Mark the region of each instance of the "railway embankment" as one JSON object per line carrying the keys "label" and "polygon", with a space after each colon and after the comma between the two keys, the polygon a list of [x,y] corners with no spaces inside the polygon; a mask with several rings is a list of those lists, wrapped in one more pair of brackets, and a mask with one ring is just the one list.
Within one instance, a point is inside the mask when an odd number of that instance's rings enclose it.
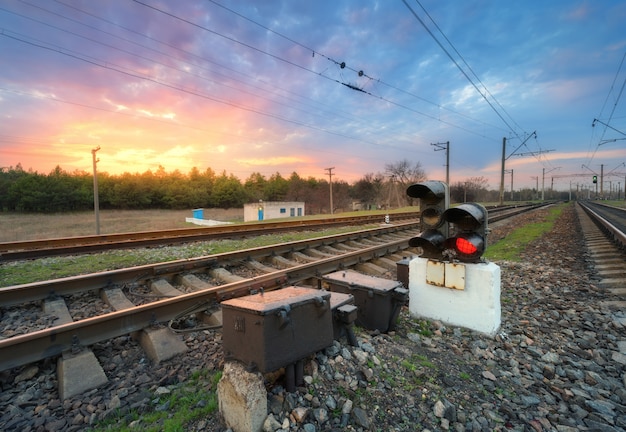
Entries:
{"label": "railway embankment", "polygon": [[[319,431],[418,431],[422,430],[483,431],[626,431],[626,333],[625,314],[611,305],[617,296],[600,285],[580,232],[576,210],[571,206],[565,208],[550,231],[527,246],[520,262],[501,261],[501,283],[502,326],[495,338],[436,322],[411,319],[406,309],[402,311],[396,331],[386,334],[357,330],[358,347],[351,346],[343,339],[305,362],[305,385],[293,393],[286,393],[279,377],[267,377],[269,415],[264,430]],[[119,430],[122,424],[133,424],[132,431],[160,425],[143,420],[147,412],[173,412],[179,409],[170,395],[177,392],[201,393],[188,388],[200,370],[218,371],[223,364],[220,332],[208,331],[187,333],[182,337],[191,350],[179,357],[153,366],[133,338],[119,338],[93,348],[110,378],[106,386],[65,401],[57,399],[55,362],[44,362],[0,375],[0,427],[10,430],[87,430],[104,419],[115,425],[112,430]],[[549,209],[518,216],[513,222],[493,227],[491,241],[501,238],[520,225],[543,220]],[[185,431],[225,431],[216,412],[186,422]],[[197,383],[204,392],[212,386],[211,381]],[[194,408],[210,404],[208,399],[199,401]]]}

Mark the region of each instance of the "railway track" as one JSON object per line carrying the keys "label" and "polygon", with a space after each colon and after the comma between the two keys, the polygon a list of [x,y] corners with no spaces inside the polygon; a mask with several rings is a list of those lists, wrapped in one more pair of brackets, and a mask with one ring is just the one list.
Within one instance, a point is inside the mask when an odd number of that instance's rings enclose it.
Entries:
{"label": "railway track", "polygon": [[[0,242],[0,262],[60,255],[93,253],[107,250],[177,244],[201,241],[246,237],[301,230],[320,230],[335,227],[376,224],[385,223],[385,215],[367,215],[365,216],[337,217],[308,220],[292,220],[273,222],[264,222],[245,224],[233,224],[154,231],[97,235],[10,242]],[[419,216],[416,212],[391,213],[388,220],[393,223],[414,220]]]}
{"label": "railway track", "polygon": [[604,205],[600,203],[583,201],[577,205],[577,209],[581,226],[596,274],[597,283],[599,288],[610,292],[615,295],[615,299],[605,302],[606,305],[618,310],[621,316],[620,320],[626,325],[626,255],[624,251],[626,247],[626,210]]}
{"label": "railway track", "polygon": [[[419,232],[413,223],[358,232],[198,258],[157,264],[8,287],[0,289],[0,303],[3,307],[3,338],[0,342],[0,371],[79,350],[98,342],[135,332],[184,317],[185,313],[193,309],[191,321],[210,310],[222,300],[264,290],[271,290],[290,285],[311,284],[321,275],[344,268],[355,268],[369,273],[395,275],[395,263],[409,252],[408,240]],[[42,303],[39,317],[33,320],[33,325],[8,332],[12,317],[24,315],[32,316],[32,310]],[[69,310],[81,311],[86,303],[101,311],[77,319]]]}
{"label": "railway track", "polygon": [[[167,230],[58,238],[11,242],[0,242],[0,263],[26,259],[31,259],[64,255],[75,255],[113,250],[178,244],[219,239],[247,237],[302,230],[320,230],[335,227],[354,226],[387,223],[418,222],[419,212],[405,212],[386,215],[374,215],[327,218],[323,219],[270,222],[246,224],[235,224]],[[515,206],[489,207],[490,223],[522,212],[532,210],[537,205],[522,204]]]}
{"label": "railway track", "polygon": [[[159,345],[171,349],[184,349],[172,331],[195,331],[219,326],[218,303],[226,299],[287,286],[318,286],[323,275],[342,269],[352,268],[362,273],[392,279],[397,277],[397,262],[418,252],[408,246],[408,240],[418,234],[417,222],[412,221],[349,233],[228,253],[141,266],[0,288],[1,323],[0,346],[0,373],[45,359],[59,358],[60,364],[80,356],[79,366],[59,367],[59,393],[64,397],[85,390],[80,385],[97,385],[104,375],[89,347],[100,342],[131,334],[136,335],[157,363],[172,352],[160,352]],[[499,209],[500,218],[531,209],[525,208]],[[64,382],[69,377],[77,377],[74,368],[81,370],[79,388]],[[87,358],[89,375],[82,369]]]}
{"label": "railway track", "polygon": [[[155,373],[153,378],[144,388],[150,387],[149,396],[154,398],[156,387],[176,383],[176,371],[182,359],[188,364],[196,365],[195,351],[202,351],[204,355],[198,356],[200,367],[218,368],[221,354],[220,334],[209,330],[201,330],[202,326],[210,327],[216,314],[209,314],[218,298],[226,298],[237,293],[226,292],[222,297],[219,291],[234,287],[233,282],[226,283],[218,281],[217,277],[221,270],[212,275],[210,269],[226,269],[232,274],[261,281],[261,274],[254,269],[258,264],[246,265],[255,261],[274,269],[269,276],[285,274],[286,268],[273,267],[273,257],[279,257],[275,263],[282,262],[282,258],[296,262],[297,251],[309,256],[307,249],[314,249],[319,252],[311,254],[310,262],[299,262],[299,264],[314,263],[313,259],[324,260],[335,249],[348,251],[348,247],[369,247],[373,243],[383,244],[396,241],[395,237],[414,236],[413,231],[385,233],[380,238],[362,239],[352,239],[340,244],[337,235],[327,243],[316,246],[310,245],[304,249],[288,245],[280,245],[286,247],[284,254],[280,254],[267,250],[255,259],[245,251],[233,253],[230,258],[222,261],[215,256],[201,258],[207,261],[183,260],[173,263],[163,263],[153,266],[142,266],[145,271],[131,272],[138,269],[126,269],[113,272],[104,272],[98,275],[105,277],[86,292],[79,289],[80,283],[75,287],[75,294],[65,294],[61,296],[69,310],[71,318],[78,322],[97,319],[108,314],[117,314],[126,310],[115,311],[98,296],[107,288],[99,288],[108,278],[113,286],[108,288],[119,288],[126,298],[138,306],[146,308],[155,302],[160,308],[177,297],[160,297],[164,294],[153,291],[158,288],[167,288],[167,284],[185,293],[197,296],[197,302],[191,302],[190,307],[171,319],[162,322],[147,318],[148,326],[130,334],[161,332],[168,333],[172,327],[176,330],[195,330],[182,338],[189,348],[189,352],[161,366],[144,361],[143,353],[128,335],[119,337],[110,336],[111,342],[95,344],[92,356],[108,363],[102,365],[109,379],[109,383],[100,385],[97,389],[85,392],[64,401],[54,390],[57,383],[61,388],[63,379],[60,375],[63,369],[65,374],[80,374],[83,381],[90,379],[84,368],[78,369],[62,368],[60,359],[65,357],[82,356],[87,350],[83,344],[83,332],[76,338],[72,338],[69,350],[60,355],[54,355],[45,360],[26,366],[0,372],[7,378],[4,382],[13,383],[13,378],[26,375],[33,370],[39,370],[33,378],[20,382],[15,378],[15,384],[6,384],[15,388],[5,392],[4,407],[6,411],[6,417],[0,416],[0,424],[11,430],[11,425],[16,425],[57,424],[55,419],[64,418],[62,424],[68,427],[76,414],[82,427],[87,428],[95,406],[99,405],[98,412],[103,415],[108,409],[113,417],[119,408],[109,408],[109,399],[113,400],[118,393],[125,403],[125,409],[136,404],[148,405],[157,403],[147,399],[143,402],[144,393],[137,392],[137,396],[126,395],[128,391],[133,392],[135,388],[139,389],[145,380],[142,374],[148,368],[161,371],[160,367],[167,368],[168,373]],[[42,313],[41,303],[48,299],[40,300],[31,300],[1,309],[5,314],[0,320],[10,324],[12,314],[31,317],[34,327],[25,328],[12,328],[13,334],[6,334],[4,324],[0,332],[3,337],[12,338],[16,336],[28,337],[31,330],[36,326],[41,326],[38,331],[49,332],[48,338],[56,338],[55,327],[59,330],[66,326],[54,321],[56,315]],[[398,249],[398,251],[368,261],[364,258],[356,260],[362,272],[370,272],[378,267],[384,270],[384,278],[395,278],[394,260],[414,252],[409,249]],[[9,413],[9,408],[15,411],[16,399],[21,398],[23,394],[36,395],[30,400],[24,398],[21,403],[25,411],[39,412],[43,409],[50,411],[46,421],[42,410],[32,421],[21,422],[13,412]],[[208,304],[202,301],[204,295],[192,288],[195,277],[212,286],[203,289],[218,289],[209,298]],[[129,316],[115,325],[132,327],[135,323],[134,318]],[[126,374],[121,371],[123,367],[133,370],[138,369],[136,380],[128,380],[132,374]],[[303,280],[297,285],[314,284],[322,274],[315,274],[312,278]],[[61,290],[70,277],[56,285],[48,285],[47,290]],[[13,356],[13,351],[0,351],[0,360]],[[131,278],[125,282],[121,275],[117,280],[114,275],[131,270],[127,275]],[[124,356],[126,352],[131,352],[127,361],[118,363],[114,358]],[[107,325],[102,326],[117,335],[118,330]],[[98,369],[100,365],[89,363],[89,368]],[[63,403],[72,404],[72,409],[63,407]],[[43,346],[34,345],[35,350],[44,350]],[[347,265],[354,257],[345,256]],[[61,426],[54,429],[50,426],[49,430],[61,430]],[[183,282],[186,276],[191,276],[187,282]],[[89,280],[89,275],[85,275],[83,280]],[[179,265],[179,271],[171,271]],[[248,292],[248,288],[244,287],[242,292]],[[391,390],[385,389],[385,396]],[[310,273],[305,269],[301,274]],[[140,335],[137,339],[147,339]],[[147,274],[148,267],[152,273]],[[16,426],[16,430],[24,428]],[[151,298],[155,295],[161,298]],[[376,260],[377,264],[371,265]]]}

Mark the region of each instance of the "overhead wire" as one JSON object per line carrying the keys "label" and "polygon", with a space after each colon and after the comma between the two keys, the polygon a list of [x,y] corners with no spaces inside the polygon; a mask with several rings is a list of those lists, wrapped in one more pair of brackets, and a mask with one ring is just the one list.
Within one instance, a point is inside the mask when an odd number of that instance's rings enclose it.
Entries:
{"label": "overhead wire", "polygon": [[[604,127],[603,128],[597,143],[595,144],[594,148],[585,165],[589,166],[590,165],[603,142],[608,128],[615,129],[609,126],[611,121],[614,117],[615,112],[624,90],[626,86],[626,73],[623,82],[613,104],[610,114],[607,121],[602,123]],[[621,60],[608,92],[601,109],[598,118],[602,118],[602,115],[609,99],[614,90],[617,81],[620,74],[626,58],[626,51]],[[594,119],[592,123],[592,128],[594,128],[597,119]],[[594,132],[592,133],[590,144],[592,144]],[[622,133],[619,129],[618,132]]]}
{"label": "overhead wire", "polygon": [[[503,117],[507,116],[514,125],[521,130],[523,129],[513,118],[497,99],[489,90],[455,46],[446,35],[419,0],[414,0],[430,20],[441,35],[480,85],[480,89],[479,86],[445,47],[426,24],[406,1],[402,0],[405,5],[416,19],[457,68],[496,114],[508,128],[511,133],[522,142],[521,147],[522,145],[528,149],[539,162],[541,162],[541,156],[544,151],[540,147],[539,151],[533,152],[527,145],[524,136],[528,136],[527,132],[523,132],[523,136]],[[536,133],[533,133],[536,141]],[[494,105],[498,106],[499,110]],[[484,93],[481,89],[484,89]],[[493,104],[490,99],[494,102]]]}
{"label": "overhead wire", "polygon": [[[231,86],[222,82],[218,82],[184,69],[167,64],[158,60],[147,57],[115,46],[101,41],[97,39],[87,37],[40,20],[10,11],[6,11],[21,17],[51,28],[64,32],[89,41],[133,56],[177,71],[181,73],[187,74],[202,80],[216,84],[240,92],[254,96],[264,98],[264,97],[245,90],[244,89]],[[172,59],[168,54],[150,47],[105,31],[57,13],[48,10],[36,5],[33,5],[23,0],[19,0],[23,3],[37,8],[45,12],[50,13],[78,24],[119,39],[137,46],[157,53]],[[264,92],[271,93],[270,91],[240,80],[234,79],[236,81]],[[289,106],[289,108],[293,108],[314,116],[321,116],[317,111],[307,111],[297,107]],[[329,118],[348,118],[347,115],[335,111]],[[204,68],[198,65],[193,65],[203,70],[212,73],[216,73],[215,71]],[[279,105],[288,106],[276,100],[275,100],[270,100]],[[296,101],[286,96],[279,96],[289,100]],[[156,42],[161,42],[153,38],[149,38]],[[359,120],[352,116],[351,120]],[[220,75],[227,77],[226,75],[216,72]],[[0,7],[0,10],[7,10]],[[141,35],[141,33],[135,32],[136,34]],[[217,62],[211,62],[218,65]],[[187,50],[185,53],[190,54]],[[202,60],[206,59],[198,57]],[[97,17],[95,15],[90,16]]]}
{"label": "overhead wire", "polygon": [[513,118],[489,90],[466,60],[463,55],[459,52],[455,46],[446,35],[419,0],[415,0],[420,7],[439,32],[461,60],[463,63],[480,84],[485,91],[498,106],[507,117],[521,130],[523,129]]}
{"label": "overhead wire", "polygon": [[455,65],[463,75],[492,109],[494,112],[509,129],[512,132],[519,137],[519,136],[515,130],[498,110],[494,106],[490,100],[486,96],[468,74],[453,57],[434,34],[431,30],[415,11],[407,2],[407,0],[402,0],[411,13],[427,32],[447,56]]}
{"label": "overhead wire", "polygon": [[[417,110],[410,108],[405,105],[397,103],[388,99],[375,95],[349,83],[344,82],[336,80],[334,80],[345,86],[351,89],[360,91],[367,94],[380,99],[384,101],[392,104],[401,108],[408,109],[415,113],[434,120],[439,121],[452,127],[459,128],[468,132],[483,137],[487,137],[483,134],[477,133],[467,128],[459,126],[451,122],[446,121]],[[231,38],[218,32],[213,31],[205,27],[179,17],[175,15],[155,7],[147,4],[138,0],[134,0],[135,2],[148,7],[155,10],[163,13],[177,19],[180,19],[185,22],[211,32],[222,37],[224,37],[234,42],[241,43],[233,38]],[[265,51],[256,48],[251,45],[243,43],[243,45],[249,48],[254,49],[264,54],[272,56],[274,58],[282,60],[292,65],[303,68],[308,71],[319,75],[325,78],[333,80],[333,79],[328,77],[324,75],[304,67],[298,65],[293,62],[281,58]],[[172,67],[161,62],[151,59],[129,52],[125,50],[121,50],[133,55],[137,56],[146,60],[153,61],[168,67]],[[306,46],[302,44],[277,32],[271,31],[285,38],[290,41],[304,47]],[[346,64],[341,63],[329,58],[322,54],[318,53],[320,55],[343,67]],[[237,13],[237,15],[250,21],[254,22],[256,24],[261,26],[266,29],[272,30],[264,26]],[[38,6],[33,5],[23,0],[20,0],[24,3],[38,8],[44,10],[46,10]],[[370,79],[373,79],[362,72],[364,71],[357,71],[361,76],[365,76]],[[94,29],[95,30],[102,31],[102,30],[94,28],[93,27],[80,22],[77,23],[81,24]],[[146,47],[147,48],[159,53],[165,54],[156,50]],[[57,4],[58,3],[65,5],[66,4],[57,0]],[[90,14],[92,16],[96,18],[100,18],[96,15]],[[137,45],[144,46],[131,41],[130,41],[128,41]],[[109,45],[112,49],[117,49],[116,47]],[[182,72],[187,72],[176,68],[174,68]],[[45,25],[51,25],[46,23],[39,22]],[[137,32],[133,32],[144,36],[146,36],[142,34]],[[97,43],[99,42],[93,40],[93,39],[89,39]],[[55,15],[59,16],[64,17],[64,16],[57,14]],[[200,78],[207,79],[201,76],[198,76]],[[379,80],[378,80],[380,83],[385,83]],[[212,2],[217,5],[219,5],[218,3]],[[113,35],[112,36],[118,37],[120,36]],[[349,68],[352,70],[356,71],[355,69]],[[77,9],[74,6],[73,9]],[[75,22],[77,20],[71,20]],[[53,26],[53,27],[57,28],[59,27]],[[68,32],[71,33],[77,35],[72,32]],[[128,40],[123,38],[123,40]],[[59,30],[66,31],[61,29]],[[106,32],[104,33],[111,34]],[[311,48],[306,47],[307,49]],[[229,10],[231,9],[225,8]],[[154,40],[154,38],[150,38]]]}
{"label": "overhead wire", "polygon": [[25,39],[24,36],[12,31],[1,31],[0,35],[28,44],[32,46],[58,53],[93,65],[105,69],[117,72],[132,77],[150,82],[168,88],[206,99],[215,102],[260,115],[304,127],[349,139],[355,140],[374,145],[380,145],[378,143],[358,138],[312,125],[306,123],[281,116],[238,104],[211,96],[192,90],[170,84],[149,76],[142,75],[135,71],[122,69],[122,67],[108,63],[104,64],[100,64],[96,60],[92,60],[58,47],[46,46],[43,41],[34,42]]}
{"label": "overhead wire", "polygon": [[[217,36],[224,38],[234,43],[236,43],[277,60],[282,61],[303,70],[345,86],[353,90],[356,90],[381,100],[399,107],[406,108],[406,105],[400,104],[386,98],[379,96],[350,84],[337,79],[335,79],[286,59],[236,39],[213,30],[189,20],[176,15],[140,0],[133,0],[134,2],[192,26],[206,31]],[[484,137],[482,134],[473,132],[467,129],[450,122],[445,121],[411,108],[412,112],[443,123],[456,128]],[[339,62],[313,50],[304,45],[298,44],[314,53],[318,53],[330,61],[345,68],[349,68],[343,61]],[[363,71],[350,68],[361,76],[365,76],[369,78]],[[269,28],[261,25],[264,29],[272,31]],[[293,42],[293,39],[289,38],[288,39]]]}
{"label": "overhead wire", "polygon": [[[108,47],[112,49],[117,49],[130,55],[149,61],[153,61],[166,67],[171,67],[179,72],[190,73],[179,68],[175,68],[162,62],[138,55],[127,50],[120,49],[110,44],[106,44],[92,38],[86,38],[74,32],[69,31],[39,20],[34,19],[20,14],[15,14],[23,18],[29,19],[40,24],[62,31],[66,32],[73,35],[77,37],[82,37],[94,43],[97,43]],[[73,56],[77,58],[82,56],[90,58],[94,60],[92,63],[96,63],[99,61],[93,57],[78,53],[74,52]],[[84,25],[94,30],[101,31],[101,30],[80,22],[69,19],[72,21],[78,23],[76,24]],[[383,144],[378,143],[367,140],[361,140],[364,142],[370,144],[382,146]],[[344,115],[335,113],[332,118],[335,119],[340,118]],[[129,73],[134,76],[136,71],[129,70],[131,69],[126,69],[125,71]],[[149,48],[141,44],[138,44],[132,41],[128,41],[142,47]],[[328,131],[328,128],[316,128],[318,127],[314,128],[323,131]],[[221,83],[216,83],[225,87],[229,87],[228,85]],[[35,7],[46,12],[48,11],[38,6]],[[151,49],[153,51],[166,55],[166,54],[161,52],[157,50]],[[305,125],[301,122],[291,122],[300,125]],[[201,79],[207,79],[203,77],[193,74],[192,74]],[[276,119],[282,119],[282,117],[273,115]],[[115,69],[125,69],[118,65],[115,65],[118,67]],[[0,10],[5,10],[6,12],[15,13],[4,9],[0,8]],[[307,112],[313,115],[319,115],[317,113]],[[21,1],[26,4],[31,5],[31,4],[22,0]],[[106,33],[112,36],[116,37],[118,36],[105,32]],[[63,18],[65,17],[62,15],[54,14]],[[236,90],[245,92],[245,90],[235,89]],[[348,137],[347,135],[343,134],[338,135]],[[354,119],[361,121],[360,119],[352,117]],[[61,52],[61,49],[57,49],[56,51]],[[155,38],[150,38],[154,40],[158,42]],[[107,62],[100,61],[101,64]],[[273,101],[273,102],[281,104],[279,102]],[[386,148],[390,147],[387,144]],[[173,85],[169,87],[174,88]],[[369,127],[369,123],[364,123],[367,124]],[[327,133],[333,133],[332,131]],[[65,3],[59,2],[61,4]],[[98,17],[93,15],[91,16]],[[267,91],[262,89],[260,90]],[[422,115],[428,116],[424,114]],[[352,138],[355,139],[359,138]]]}
{"label": "overhead wire", "polygon": [[[30,42],[25,39],[9,35],[9,33],[19,34],[20,33],[4,30],[2,35],[14,39],[42,48],[47,49],[82,60],[103,68],[112,70],[132,76],[136,78],[145,79],[164,86],[198,96],[207,98],[216,102],[229,104],[228,102],[193,91],[141,75],[136,71],[131,70],[118,65],[112,65],[96,58],[79,53],[64,49],[60,47],[53,48],[45,46],[43,41],[36,43]],[[342,133],[334,132],[328,129],[315,126],[273,114],[260,111],[235,104],[230,104],[231,106],[256,113],[301,126],[308,127],[312,129],[378,146],[383,146],[382,144],[375,142],[350,136]],[[81,35],[35,19],[0,8],[0,10],[15,14],[23,18],[29,19],[38,23],[91,41],[108,47],[112,49],[116,49],[139,58],[157,63],[167,67],[171,67],[162,62],[145,57],[116,47],[91,38],[87,38]],[[187,72],[181,69],[172,67],[180,72]],[[195,76],[202,79],[207,79],[196,74]],[[229,88],[229,86],[222,83],[219,84]],[[244,90],[232,88],[236,90],[245,92]],[[314,113],[309,112],[309,114],[318,115]]]}
{"label": "overhead wire", "polygon": [[[324,128],[317,127],[269,113],[259,111],[235,104],[230,104],[226,101],[215,98],[177,86],[149,77],[141,75],[138,72],[123,68],[120,66],[113,67],[89,56],[83,54],[79,55],[63,48],[53,48],[40,41],[36,43],[26,40],[28,37],[15,32],[13,33],[23,37],[22,38],[11,36],[4,30],[2,35],[40,48],[58,52],[58,53],[75,58],[82,61],[86,61],[94,65],[122,73],[140,79],[147,80],[166,87],[211,100],[220,103],[225,103],[237,108],[242,109],[275,118],[281,121],[286,121],[299,126],[307,127],[347,138],[355,139],[359,139],[338,133],[334,133]],[[348,83],[331,78],[323,74],[304,67],[296,63],[272,54],[248,44],[244,46],[281,61],[284,61],[291,65],[339,83],[352,89],[362,92],[403,109],[406,109],[417,114],[443,123],[453,127],[461,129],[479,136],[486,137],[485,135],[446,121],[422,112],[406,105],[382,97],[356,86],[351,87]],[[233,43],[243,43],[220,33],[194,23],[163,11],[138,0],[133,0],[137,3],[165,13],[176,19],[180,19],[190,24],[215,34],[221,37],[225,37]],[[380,83],[412,96],[419,98],[420,97],[404,90],[390,85],[381,80],[375,80],[363,72],[361,76],[364,76],[374,82]],[[343,64],[316,51],[311,50],[315,54],[322,56],[337,65]],[[160,64],[157,60],[139,56],[145,60]],[[368,140],[359,140],[369,144],[380,145],[379,143],[373,142]],[[345,67],[357,73],[362,72],[348,66]],[[303,47],[303,45],[292,39],[290,40],[295,43]],[[449,110],[456,114],[463,115],[452,110]],[[149,36],[134,32],[145,37]],[[202,61],[208,61],[207,59],[201,58]],[[64,2],[57,2],[67,6]],[[135,53],[127,52],[132,55],[136,55]],[[420,98],[425,101],[431,103],[425,99]],[[286,37],[282,34],[281,37]],[[439,108],[444,108],[438,105]],[[223,85],[223,83],[218,84]]]}
{"label": "overhead wire", "polygon": [[[315,55],[321,56],[340,68],[350,70],[358,75],[368,78],[371,82],[381,84],[387,87],[407,95],[444,110],[482,124],[488,124],[482,121],[465,114],[433,102],[420,96],[401,88],[386,82],[380,78],[375,78],[370,76],[362,69],[357,69],[342,61],[337,60],[309,46],[279,32],[256,21],[214,0],[207,0],[211,3],[249,22],[306,50]],[[499,127],[495,125],[488,125],[497,129]],[[347,85],[344,80],[342,84]]]}

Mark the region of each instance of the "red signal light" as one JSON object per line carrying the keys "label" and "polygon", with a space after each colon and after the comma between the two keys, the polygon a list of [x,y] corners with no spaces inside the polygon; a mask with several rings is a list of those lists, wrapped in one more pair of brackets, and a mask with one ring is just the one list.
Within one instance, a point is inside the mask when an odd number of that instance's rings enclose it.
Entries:
{"label": "red signal light", "polygon": [[457,238],[456,241],[456,250],[463,254],[467,255],[471,255],[475,253],[478,250],[476,246],[465,238]]}
{"label": "red signal light", "polygon": [[487,231],[487,210],[481,205],[477,203],[465,203],[456,207],[447,209],[442,217],[446,221],[452,225],[453,235],[447,239],[444,245],[444,249],[453,251],[452,258],[464,262],[480,262],[480,259],[484,252],[487,245],[486,239]]}
{"label": "red signal light", "polygon": [[485,251],[486,242],[483,236],[473,232],[464,232],[447,239],[444,245],[444,248],[451,249],[456,253],[454,258],[464,262],[477,262]]}

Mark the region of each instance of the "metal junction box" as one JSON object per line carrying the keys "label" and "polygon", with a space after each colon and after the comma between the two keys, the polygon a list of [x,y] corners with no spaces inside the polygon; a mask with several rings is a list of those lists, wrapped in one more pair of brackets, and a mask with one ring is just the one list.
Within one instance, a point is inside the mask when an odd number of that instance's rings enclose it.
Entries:
{"label": "metal junction box", "polygon": [[333,344],[333,325],[330,304],[330,292],[310,288],[296,287],[287,287],[277,290],[228,300],[221,303],[223,319],[223,350],[226,358],[233,358],[255,368],[263,373],[273,371],[292,364],[316,352]]}
{"label": "metal junction box", "polygon": [[330,300],[333,319],[333,332],[335,340],[339,340],[342,336],[346,336],[350,344],[354,346],[358,345],[352,329],[352,324],[357,320],[358,310],[354,303],[354,298],[351,294],[347,294],[338,292],[331,292],[331,296]]}
{"label": "metal junction box", "polygon": [[397,280],[402,283],[405,288],[409,288],[409,267],[410,259],[406,257],[396,263]]}
{"label": "metal junction box", "polygon": [[401,282],[366,275],[350,270],[342,270],[324,276],[322,280],[327,284],[330,291],[352,294],[355,299],[355,303],[358,309],[356,324],[365,328],[385,332],[394,329],[400,309],[408,301],[408,290],[403,287]]}

